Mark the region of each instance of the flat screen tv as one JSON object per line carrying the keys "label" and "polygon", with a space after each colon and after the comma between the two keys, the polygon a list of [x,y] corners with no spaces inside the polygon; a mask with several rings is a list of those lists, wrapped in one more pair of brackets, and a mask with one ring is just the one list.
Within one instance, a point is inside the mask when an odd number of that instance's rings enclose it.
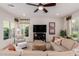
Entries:
{"label": "flat screen tv", "polygon": [[46,32],[46,25],[33,25],[33,32]]}

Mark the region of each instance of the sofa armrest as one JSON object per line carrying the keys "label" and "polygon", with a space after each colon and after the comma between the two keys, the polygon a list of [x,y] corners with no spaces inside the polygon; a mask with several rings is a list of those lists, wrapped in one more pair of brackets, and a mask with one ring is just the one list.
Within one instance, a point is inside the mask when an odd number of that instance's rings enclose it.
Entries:
{"label": "sofa armrest", "polygon": [[35,51],[27,50],[26,52],[26,50],[22,52],[21,56],[46,56],[47,54],[45,52],[41,51]]}
{"label": "sofa armrest", "polygon": [[51,51],[47,51],[45,52],[49,55],[47,56],[75,56],[75,53],[72,51],[67,51],[63,52]]}

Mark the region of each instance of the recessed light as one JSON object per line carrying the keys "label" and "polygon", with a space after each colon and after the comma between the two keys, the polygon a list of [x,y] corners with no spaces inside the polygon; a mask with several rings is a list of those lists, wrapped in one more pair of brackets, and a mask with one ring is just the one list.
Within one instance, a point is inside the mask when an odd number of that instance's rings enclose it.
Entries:
{"label": "recessed light", "polygon": [[58,16],[61,14],[57,13],[55,14]]}
{"label": "recessed light", "polygon": [[27,16],[25,15],[27,14],[23,13],[23,17]]}
{"label": "recessed light", "polygon": [[16,7],[12,4],[8,4],[8,6],[12,7]]}

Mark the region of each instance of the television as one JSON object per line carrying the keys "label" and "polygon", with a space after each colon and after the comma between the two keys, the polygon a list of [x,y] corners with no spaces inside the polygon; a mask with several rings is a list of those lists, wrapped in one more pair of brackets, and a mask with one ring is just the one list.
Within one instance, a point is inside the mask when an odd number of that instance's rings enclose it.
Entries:
{"label": "television", "polygon": [[33,32],[46,32],[46,25],[33,25]]}

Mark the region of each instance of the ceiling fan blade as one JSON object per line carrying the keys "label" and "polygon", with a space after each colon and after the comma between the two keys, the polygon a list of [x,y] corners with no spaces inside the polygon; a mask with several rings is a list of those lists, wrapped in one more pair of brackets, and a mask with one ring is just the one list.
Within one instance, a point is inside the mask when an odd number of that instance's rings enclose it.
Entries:
{"label": "ceiling fan blade", "polygon": [[44,8],[43,9],[43,10],[45,13],[49,12]]}
{"label": "ceiling fan blade", "polygon": [[56,6],[56,3],[49,3],[42,6],[46,7]]}
{"label": "ceiling fan blade", "polygon": [[38,11],[40,9],[37,8],[34,12],[34,13]]}
{"label": "ceiling fan blade", "polygon": [[28,5],[34,6],[38,6],[38,5],[30,3],[25,3]]}
{"label": "ceiling fan blade", "polygon": [[40,3],[39,2],[39,6],[42,6],[44,4]]}

